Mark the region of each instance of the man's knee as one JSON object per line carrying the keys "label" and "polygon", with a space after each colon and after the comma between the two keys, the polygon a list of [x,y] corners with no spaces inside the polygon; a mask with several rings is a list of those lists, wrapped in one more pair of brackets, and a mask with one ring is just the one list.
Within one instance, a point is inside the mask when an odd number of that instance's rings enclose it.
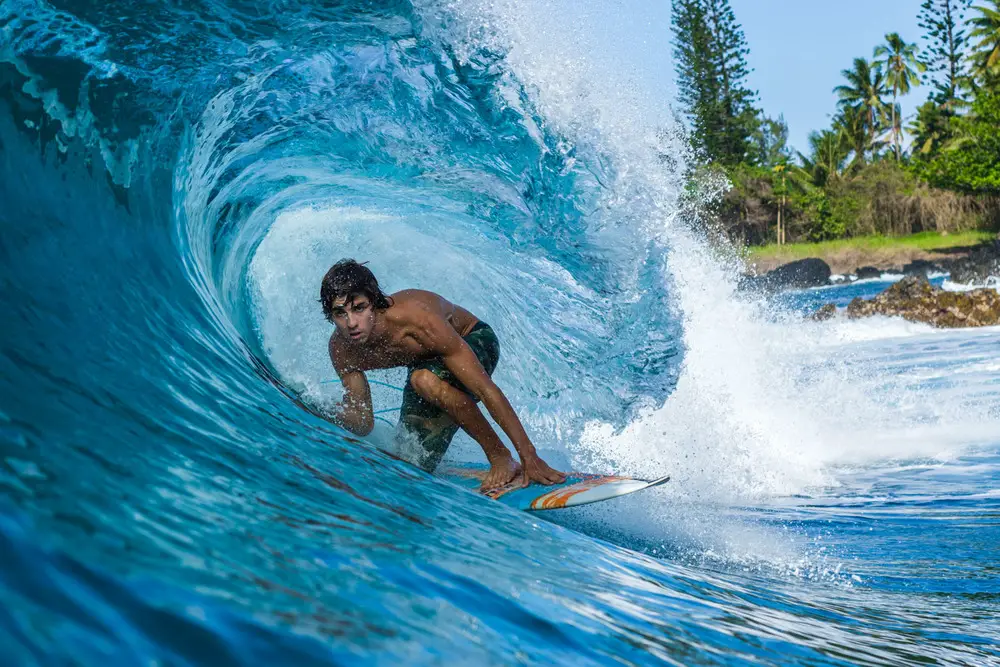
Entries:
{"label": "man's knee", "polygon": [[418,369],[411,374],[410,381],[411,387],[421,396],[425,398],[429,398],[436,393],[443,381],[432,372],[425,369]]}

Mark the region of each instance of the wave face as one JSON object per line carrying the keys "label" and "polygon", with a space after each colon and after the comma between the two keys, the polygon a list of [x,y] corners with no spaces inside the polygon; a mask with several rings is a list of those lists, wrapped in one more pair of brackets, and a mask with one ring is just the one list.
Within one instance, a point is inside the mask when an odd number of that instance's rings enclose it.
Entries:
{"label": "wave face", "polygon": [[[518,2],[147,2],[126,4],[0,0],[0,492],[0,650],[10,664],[448,662],[493,663],[904,662],[928,655],[945,662],[996,660],[998,582],[989,555],[997,541],[998,389],[991,360],[998,333],[941,334],[890,323],[818,325],[736,296],[727,254],[697,232],[696,216],[679,204],[682,152],[667,104],[653,103],[602,40],[603,28],[636,8]],[[317,305],[319,279],[332,262],[347,255],[367,261],[389,291],[415,286],[443,293],[495,326],[504,347],[497,377],[545,456],[560,467],[674,476],[673,487],[543,518],[509,511],[385,455],[401,371],[379,373],[375,402],[386,422],[366,442],[350,438],[319,416],[338,393],[325,351],[330,330]],[[460,435],[448,456],[473,460],[477,446]]]}

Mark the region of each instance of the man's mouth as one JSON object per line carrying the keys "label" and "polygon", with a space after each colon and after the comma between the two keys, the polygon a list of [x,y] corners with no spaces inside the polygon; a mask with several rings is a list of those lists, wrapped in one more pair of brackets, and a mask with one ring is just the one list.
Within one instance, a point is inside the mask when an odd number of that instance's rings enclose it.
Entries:
{"label": "man's mouth", "polygon": [[358,331],[359,332],[350,332],[349,335],[352,339],[357,339],[361,337],[362,336],[362,332]]}

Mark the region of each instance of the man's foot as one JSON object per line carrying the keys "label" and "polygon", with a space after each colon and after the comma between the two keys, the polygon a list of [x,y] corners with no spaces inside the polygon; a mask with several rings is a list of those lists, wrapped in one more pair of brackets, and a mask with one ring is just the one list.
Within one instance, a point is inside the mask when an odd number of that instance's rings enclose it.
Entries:
{"label": "man's foot", "polygon": [[506,458],[492,463],[489,471],[485,477],[480,488],[480,492],[485,492],[505,485],[512,481],[521,471],[521,466],[510,455]]}

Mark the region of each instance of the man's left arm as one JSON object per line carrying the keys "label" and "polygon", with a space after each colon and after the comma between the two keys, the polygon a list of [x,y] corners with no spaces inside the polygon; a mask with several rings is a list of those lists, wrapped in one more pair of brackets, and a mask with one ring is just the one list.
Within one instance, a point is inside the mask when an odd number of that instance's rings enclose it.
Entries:
{"label": "man's left arm", "polygon": [[473,351],[448,322],[441,318],[429,317],[424,327],[428,347],[441,357],[446,366],[464,386],[480,400],[497,423],[508,436],[520,456],[524,472],[525,484],[532,480],[545,484],[559,483],[565,480],[565,475],[548,466],[538,455],[522,424],[506,397],[485,370]]}

